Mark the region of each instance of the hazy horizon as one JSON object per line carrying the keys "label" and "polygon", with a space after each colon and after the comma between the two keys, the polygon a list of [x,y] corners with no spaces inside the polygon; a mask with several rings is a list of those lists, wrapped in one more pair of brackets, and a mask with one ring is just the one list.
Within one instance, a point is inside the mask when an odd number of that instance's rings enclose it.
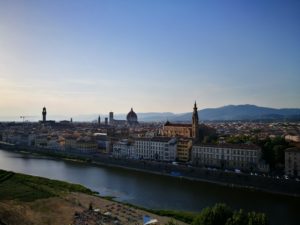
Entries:
{"label": "hazy horizon", "polygon": [[[99,115],[101,118],[101,122],[105,123],[104,122],[105,117],[109,118],[109,112],[103,113],[102,112],[98,113],[95,112],[86,114],[55,114],[51,113],[51,108],[50,111],[47,108],[47,120],[56,120],[54,121],[68,120],[73,119],[73,121],[97,121]],[[32,115],[22,115],[4,116],[0,117],[0,122],[6,122],[11,121],[20,122],[25,121],[34,122],[38,121],[42,119],[42,111],[41,109],[39,116],[37,113]],[[139,115],[140,117],[142,114],[142,122],[145,117],[149,118],[149,114],[154,114],[150,116],[150,117],[156,114],[161,114],[160,117],[163,118],[163,114],[167,114],[180,115],[188,113],[192,113],[192,107],[190,111],[189,111],[174,113],[176,112],[166,111],[141,112],[133,110],[137,113],[139,120],[140,119]],[[126,116],[129,112],[130,110],[127,112],[123,112],[109,111],[114,113],[114,119],[119,119],[126,120]],[[209,109],[216,109],[231,106],[242,106],[249,105],[251,104],[242,104],[238,105],[230,104],[229,105],[219,106],[220,107],[202,108],[198,108],[198,111]],[[299,109],[300,111],[300,108],[274,108],[266,106],[262,106],[252,105],[250,106],[255,106],[264,108],[281,109]],[[165,120],[167,120],[169,116],[165,115]],[[200,120],[201,118],[201,113],[200,115]],[[22,117],[20,116],[24,116],[24,118]]]}
{"label": "hazy horizon", "polygon": [[266,107],[281,108],[300,108],[300,28],[300,1],[263,1],[259,0],[247,1],[232,0],[228,1],[182,1],[178,0],[152,1],[135,0],[69,1],[17,1],[0,1],[0,119],[6,117],[39,116],[43,106],[47,107],[49,114],[70,116],[93,114],[106,114],[110,111],[126,113],[133,107],[136,112],[168,112],[179,113],[190,112],[196,99],[199,109],[220,107],[225,105],[252,104]]}

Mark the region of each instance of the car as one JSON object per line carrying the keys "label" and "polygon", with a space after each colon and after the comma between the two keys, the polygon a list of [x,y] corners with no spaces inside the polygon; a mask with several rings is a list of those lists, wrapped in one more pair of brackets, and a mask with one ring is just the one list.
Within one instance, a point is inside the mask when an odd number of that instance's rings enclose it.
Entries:
{"label": "car", "polygon": [[237,169],[235,169],[234,172],[237,173],[241,173],[241,170]]}

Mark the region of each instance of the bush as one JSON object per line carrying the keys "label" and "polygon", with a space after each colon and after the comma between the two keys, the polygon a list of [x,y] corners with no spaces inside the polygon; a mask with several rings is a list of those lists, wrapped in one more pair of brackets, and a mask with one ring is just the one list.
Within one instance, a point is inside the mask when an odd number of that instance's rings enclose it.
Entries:
{"label": "bush", "polygon": [[193,222],[192,225],[220,225],[225,224],[229,217],[230,218],[231,217],[233,213],[231,208],[224,204],[217,204],[213,207],[208,207],[202,210],[200,214],[197,216],[196,217]]}
{"label": "bush", "polygon": [[195,217],[192,223],[192,225],[269,225],[269,223],[268,219],[265,214],[261,213],[252,212],[248,213],[246,213],[241,209],[238,211],[233,211],[231,208],[224,204],[216,204],[216,205],[212,207],[208,207],[202,210],[200,214]]}

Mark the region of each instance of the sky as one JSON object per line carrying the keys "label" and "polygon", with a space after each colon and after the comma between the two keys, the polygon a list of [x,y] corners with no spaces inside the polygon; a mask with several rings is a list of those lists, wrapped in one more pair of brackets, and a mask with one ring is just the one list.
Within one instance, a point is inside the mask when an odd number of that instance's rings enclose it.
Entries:
{"label": "sky", "polygon": [[255,104],[261,106],[280,108],[300,108],[300,1],[278,0],[200,0],[54,0],[50,1],[20,0],[0,0],[0,120],[8,117],[31,116],[41,115],[43,105],[47,107],[48,115],[61,115],[72,116],[82,114],[107,113],[111,111],[118,113],[128,113],[131,107],[137,112],[171,112],[178,113],[191,111],[196,99],[199,109],[224,106],[230,104]]}

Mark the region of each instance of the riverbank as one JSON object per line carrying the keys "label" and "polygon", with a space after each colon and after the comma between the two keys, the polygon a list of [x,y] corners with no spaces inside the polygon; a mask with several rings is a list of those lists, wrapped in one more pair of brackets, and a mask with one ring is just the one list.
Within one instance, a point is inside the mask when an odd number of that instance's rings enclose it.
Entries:
{"label": "riverbank", "polygon": [[[52,225],[65,224],[70,224],[75,225],[87,222],[94,225],[93,220],[102,221],[102,224],[143,224],[143,215],[147,215],[158,220],[162,224],[166,224],[172,220],[179,225],[186,225],[182,221],[174,219],[175,212],[172,212],[169,217],[162,215],[157,215],[152,211],[131,205],[118,202],[101,197],[91,190],[80,185],[38,177],[0,170],[0,224],[4,224],[17,225],[21,224],[25,225],[46,224]],[[190,217],[191,221],[194,218]]]}
{"label": "riverbank", "polygon": [[293,180],[288,180],[257,176],[251,176],[248,174],[238,174],[231,172],[232,173],[221,171],[215,171],[199,168],[168,164],[159,162],[119,159],[109,157],[106,155],[85,155],[81,153],[73,152],[65,152],[41,149],[37,150],[6,146],[6,150],[21,152],[29,154],[35,154],[40,156],[44,156],[84,163],[90,163],[94,165],[113,167],[136,171],[140,172],[173,177],[177,179],[184,179],[215,184],[232,188],[245,189],[249,191],[258,191],[272,194],[289,196],[292,197],[300,197],[300,183]]}

